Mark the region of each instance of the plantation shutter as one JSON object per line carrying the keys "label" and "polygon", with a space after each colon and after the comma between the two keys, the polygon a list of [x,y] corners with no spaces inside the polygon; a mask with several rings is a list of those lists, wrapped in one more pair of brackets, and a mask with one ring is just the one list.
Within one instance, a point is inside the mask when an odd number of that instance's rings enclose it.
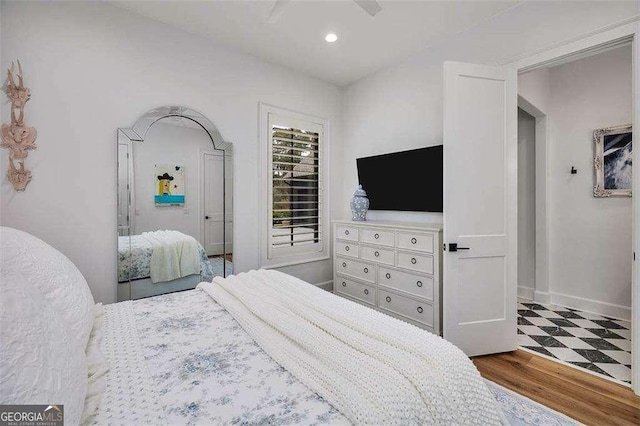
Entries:
{"label": "plantation shutter", "polygon": [[271,184],[269,201],[271,210],[269,240],[269,258],[322,251],[323,200],[322,193],[322,154],[323,126],[317,123],[289,119],[269,113],[270,149],[270,158]]}

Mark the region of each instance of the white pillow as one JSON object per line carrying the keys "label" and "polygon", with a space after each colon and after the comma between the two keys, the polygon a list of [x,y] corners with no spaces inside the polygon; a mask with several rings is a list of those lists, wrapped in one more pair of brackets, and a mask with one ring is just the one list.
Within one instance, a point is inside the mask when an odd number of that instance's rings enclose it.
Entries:
{"label": "white pillow", "polygon": [[17,271],[3,269],[1,273],[0,288],[0,378],[0,404],[64,404],[65,424],[79,424],[83,408],[87,386],[87,364],[84,350],[79,350],[73,336],[63,320],[56,310],[44,297],[40,289],[30,283],[28,277]]}
{"label": "white pillow", "polygon": [[66,256],[43,241],[25,232],[6,227],[0,227],[0,273],[4,275],[11,272],[19,273],[25,284],[29,284],[39,291],[45,300],[60,316],[69,332],[69,339],[73,340],[84,351],[86,347],[93,324],[94,315],[93,310],[94,300],[86,281],[80,272]]}

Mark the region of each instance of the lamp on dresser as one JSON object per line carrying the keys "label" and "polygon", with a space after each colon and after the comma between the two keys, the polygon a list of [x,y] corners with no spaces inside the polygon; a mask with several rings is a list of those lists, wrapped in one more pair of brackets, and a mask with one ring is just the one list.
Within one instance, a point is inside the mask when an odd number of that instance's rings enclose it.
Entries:
{"label": "lamp on dresser", "polygon": [[333,221],[334,249],[334,293],[413,324],[441,336],[441,304],[442,284],[441,277],[442,225],[410,224],[368,221],[369,222]]}

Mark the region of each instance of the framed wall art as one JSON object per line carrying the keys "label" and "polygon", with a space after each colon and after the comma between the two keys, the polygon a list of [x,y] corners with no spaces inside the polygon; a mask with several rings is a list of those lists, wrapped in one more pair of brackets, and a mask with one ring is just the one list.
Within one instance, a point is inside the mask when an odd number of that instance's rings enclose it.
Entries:
{"label": "framed wall art", "polygon": [[593,137],[595,152],[594,164],[595,174],[594,197],[607,197],[616,196],[631,197],[632,193],[632,125],[624,125],[594,130]]}
{"label": "framed wall art", "polygon": [[156,165],[154,175],[155,185],[157,189],[154,198],[156,206],[181,206],[185,204],[184,167],[177,165]]}

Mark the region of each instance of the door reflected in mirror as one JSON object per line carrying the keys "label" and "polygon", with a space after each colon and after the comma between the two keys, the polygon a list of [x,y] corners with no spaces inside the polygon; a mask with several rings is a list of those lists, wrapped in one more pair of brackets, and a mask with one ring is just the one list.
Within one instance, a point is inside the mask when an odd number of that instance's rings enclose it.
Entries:
{"label": "door reflected in mirror", "polygon": [[232,231],[233,225],[232,156],[230,144],[223,144],[224,149],[217,148],[208,129],[193,119],[181,116],[167,116],[153,121],[142,140],[132,140],[123,132],[119,132],[118,145],[118,282],[119,301],[130,297],[134,299],[194,288],[200,281],[210,281],[216,276],[227,276],[233,274],[233,248]]}

